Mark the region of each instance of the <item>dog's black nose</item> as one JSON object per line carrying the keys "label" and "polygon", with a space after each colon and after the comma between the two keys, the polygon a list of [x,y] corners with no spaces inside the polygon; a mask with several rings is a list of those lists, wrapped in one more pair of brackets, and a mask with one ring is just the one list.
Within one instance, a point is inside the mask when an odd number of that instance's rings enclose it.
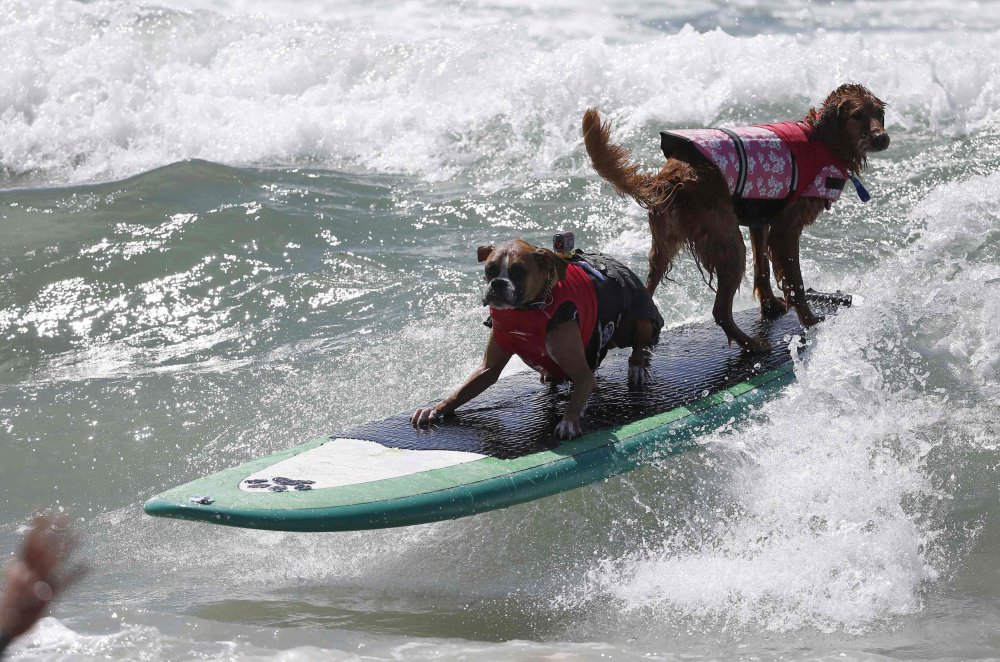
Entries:
{"label": "dog's black nose", "polygon": [[498,277],[490,281],[489,286],[490,290],[504,290],[513,287],[512,283],[508,280],[503,278]]}
{"label": "dog's black nose", "polygon": [[882,133],[874,138],[871,143],[873,151],[882,151],[888,148],[890,141],[888,134]]}

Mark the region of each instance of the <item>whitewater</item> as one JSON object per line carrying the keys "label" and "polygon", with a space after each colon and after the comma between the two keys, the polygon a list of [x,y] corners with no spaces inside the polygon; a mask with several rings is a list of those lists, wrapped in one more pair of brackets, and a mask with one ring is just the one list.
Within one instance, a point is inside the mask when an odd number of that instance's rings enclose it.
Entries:
{"label": "whitewater", "polygon": [[[0,0],[0,551],[13,551],[35,509],[48,506],[72,516],[91,572],[12,653],[14,660],[139,659],[371,660],[394,659],[959,659],[1000,657],[1000,482],[1000,212],[1000,6],[988,2],[696,0],[689,2],[294,2],[290,0]],[[749,417],[706,436],[696,449],[592,486],[473,518],[400,529],[340,534],[258,532],[147,518],[141,504],[168,487],[316,437],[417,406],[445,394],[477,365],[485,339],[475,246],[518,236],[545,245],[556,230],[573,229],[581,246],[614,254],[642,274],[650,239],[642,209],[613,193],[590,169],[578,129],[584,109],[596,105],[644,168],[660,167],[659,130],[797,119],[841,82],[861,82],[886,102],[890,149],[872,156],[863,178],[874,200],[864,205],[850,191],[804,235],[802,269],[807,286],[853,293],[859,304],[818,326],[792,385]],[[708,318],[712,296],[689,258],[655,296],[668,326]],[[736,307],[755,306],[746,280]]]}

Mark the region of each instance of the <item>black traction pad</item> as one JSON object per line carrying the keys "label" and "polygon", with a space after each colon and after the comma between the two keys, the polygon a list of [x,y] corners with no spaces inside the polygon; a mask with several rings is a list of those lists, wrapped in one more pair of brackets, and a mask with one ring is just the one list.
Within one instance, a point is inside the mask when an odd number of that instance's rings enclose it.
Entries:
{"label": "black traction pad", "polygon": [[[791,346],[804,332],[793,311],[773,319],[763,318],[757,308],[734,313],[735,322],[752,337],[766,337],[772,346],[770,353],[750,354],[727,344],[724,332],[711,320],[663,330],[650,364],[651,382],[642,388],[630,387],[627,382],[629,349],[612,350],[597,372],[597,390],[592,394],[582,424],[585,433],[611,428],[666,412],[780,367],[791,361]],[[541,384],[534,370],[508,376],[429,430],[415,430],[410,423],[411,411],[361,426],[333,436],[367,439],[394,448],[466,451],[509,460],[557,446],[553,433],[569,398],[571,384],[553,386]],[[850,295],[810,292],[806,296],[815,314],[832,315],[840,306],[850,306]],[[800,346],[800,354],[808,346]]]}

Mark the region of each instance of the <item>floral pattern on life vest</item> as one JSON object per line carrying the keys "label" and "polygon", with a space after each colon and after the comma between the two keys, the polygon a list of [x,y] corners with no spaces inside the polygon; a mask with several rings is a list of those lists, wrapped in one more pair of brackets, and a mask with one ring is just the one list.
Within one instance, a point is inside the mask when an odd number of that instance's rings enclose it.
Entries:
{"label": "floral pattern on life vest", "polygon": [[690,142],[707,158],[717,166],[726,181],[730,193],[734,193],[740,174],[740,163],[736,146],[727,134],[717,129],[692,129],[671,131],[666,133],[680,137]]}
{"label": "floral pattern on life vest", "polygon": [[747,160],[747,173],[742,197],[748,199],[770,200],[786,198],[791,192],[794,165],[790,148],[772,131],[759,127],[740,127],[731,130],[738,135],[744,146]]}
{"label": "floral pattern on life vest", "polygon": [[[791,150],[774,132],[762,127],[749,126],[729,129],[739,137],[746,154],[747,169],[742,198],[768,200],[785,198],[791,193],[794,168]],[[717,166],[724,178],[731,194],[735,193],[740,174],[740,162],[737,146],[728,134],[718,129],[693,129],[667,132],[689,141],[708,159]]]}
{"label": "floral pattern on life vest", "polygon": [[835,178],[845,180],[849,177],[841,168],[833,165],[827,165],[821,169],[812,183],[802,192],[802,197],[816,197],[825,199],[832,202],[838,200],[842,191],[839,189],[826,188],[825,184],[828,178]]}
{"label": "floral pattern on life vest", "polygon": [[[766,126],[748,126],[727,129],[738,137],[746,159],[746,174],[741,197],[745,199],[764,200],[783,200],[791,197],[795,192],[793,188],[796,172],[801,173],[803,165],[794,159],[792,146],[777,132]],[[724,177],[731,194],[735,194],[740,180],[740,155],[737,145],[727,132],[717,129],[687,129],[666,131],[662,133],[687,141],[716,166]],[[832,202],[839,199],[842,190],[826,187],[828,178],[847,180],[848,174],[842,166],[827,162],[810,182],[795,182],[799,194],[794,197],[819,197]],[[821,144],[816,149],[827,150]],[[803,133],[803,137],[808,141],[808,135]]]}

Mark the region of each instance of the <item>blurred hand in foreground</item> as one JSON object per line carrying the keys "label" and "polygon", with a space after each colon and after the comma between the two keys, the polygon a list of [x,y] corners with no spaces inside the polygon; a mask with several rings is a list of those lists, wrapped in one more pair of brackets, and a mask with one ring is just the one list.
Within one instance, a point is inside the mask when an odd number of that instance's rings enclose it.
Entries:
{"label": "blurred hand in foreground", "polygon": [[19,554],[7,567],[5,584],[0,600],[0,654],[5,644],[27,632],[45,613],[51,601],[60,593],[78,580],[85,572],[85,567],[79,564],[67,569],[67,563],[80,539],[70,530],[68,516],[43,513],[36,515],[26,536]]}

